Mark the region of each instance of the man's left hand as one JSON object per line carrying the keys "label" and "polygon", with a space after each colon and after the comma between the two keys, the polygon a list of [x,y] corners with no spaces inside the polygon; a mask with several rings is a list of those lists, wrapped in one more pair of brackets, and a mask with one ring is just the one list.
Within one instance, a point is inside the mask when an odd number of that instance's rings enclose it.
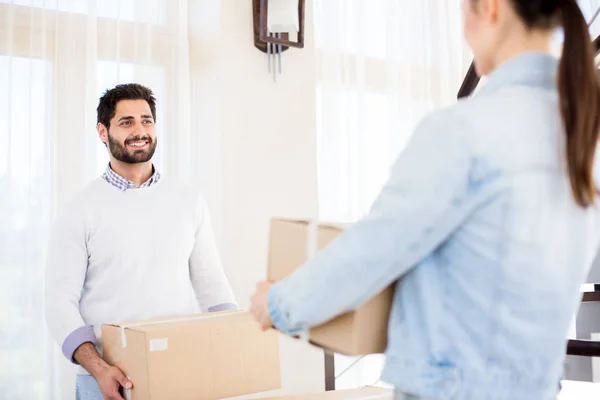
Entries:
{"label": "man's left hand", "polygon": [[263,331],[267,330],[273,327],[273,323],[271,319],[267,303],[268,292],[272,284],[271,282],[267,281],[261,281],[256,286],[256,291],[251,298],[251,304],[250,311],[254,317],[255,320],[259,323],[260,327]]}

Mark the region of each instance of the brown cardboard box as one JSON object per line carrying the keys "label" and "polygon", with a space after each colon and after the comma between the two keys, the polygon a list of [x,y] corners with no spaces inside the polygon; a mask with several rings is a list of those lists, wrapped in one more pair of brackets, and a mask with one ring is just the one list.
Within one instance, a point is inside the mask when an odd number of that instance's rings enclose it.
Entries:
{"label": "brown cardboard box", "polygon": [[[310,329],[309,339],[312,343],[329,350],[348,355],[358,355],[384,352],[387,344],[387,328],[395,286],[391,285],[382,292],[352,312],[344,314],[320,326]],[[306,261],[309,254],[326,246],[342,233],[345,227],[343,225],[320,223],[312,225],[307,220],[272,219],[270,227],[270,239],[268,263],[268,279],[274,281],[283,279]]]}
{"label": "brown cardboard box", "polygon": [[113,324],[102,325],[102,346],[104,360],[119,368],[132,380],[134,387],[125,396],[130,400],[216,399],[266,391],[281,388],[279,349],[279,340],[276,332],[262,332],[248,312],[223,312]]}
{"label": "brown cardboard box", "polygon": [[393,389],[374,387],[362,387],[364,388],[331,391],[309,394],[285,396],[264,398],[260,400],[393,400],[394,394]]}

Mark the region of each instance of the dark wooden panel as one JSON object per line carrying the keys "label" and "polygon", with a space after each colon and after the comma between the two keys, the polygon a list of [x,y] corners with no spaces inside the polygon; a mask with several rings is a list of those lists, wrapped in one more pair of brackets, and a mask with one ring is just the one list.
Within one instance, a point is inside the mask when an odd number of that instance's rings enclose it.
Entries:
{"label": "dark wooden panel", "polygon": [[324,352],[325,376],[325,391],[335,391],[335,366],[334,353]]}
{"label": "dark wooden panel", "polygon": [[567,347],[567,354],[570,355],[590,357],[600,357],[600,341],[584,340],[568,340]]}

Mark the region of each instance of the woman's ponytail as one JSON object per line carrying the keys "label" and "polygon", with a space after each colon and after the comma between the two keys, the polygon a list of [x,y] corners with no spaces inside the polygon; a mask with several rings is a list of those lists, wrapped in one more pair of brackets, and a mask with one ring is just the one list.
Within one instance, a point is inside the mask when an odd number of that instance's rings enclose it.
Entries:
{"label": "woman's ponytail", "polygon": [[593,169],[595,153],[600,127],[600,87],[595,64],[595,53],[591,40],[586,21],[578,5],[576,0],[559,0],[558,9],[564,32],[563,52],[559,67],[558,78],[558,86],[560,98],[560,107],[566,134],[566,157],[571,188],[576,202],[582,207],[586,208],[594,203],[597,190],[594,182]]}

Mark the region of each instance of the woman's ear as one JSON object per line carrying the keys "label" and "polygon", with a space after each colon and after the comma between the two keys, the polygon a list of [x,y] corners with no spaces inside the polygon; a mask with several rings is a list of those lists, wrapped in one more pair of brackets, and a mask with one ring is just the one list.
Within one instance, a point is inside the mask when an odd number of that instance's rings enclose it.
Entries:
{"label": "woman's ear", "polygon": [[497,22],[500,6],[499,2],[505,2],[504,6],[510,6],[510,0],[476,0],[475,3],[477,3],[478,8],[478,12],[485,16],[485,18],[488,22],[492,24]]}

